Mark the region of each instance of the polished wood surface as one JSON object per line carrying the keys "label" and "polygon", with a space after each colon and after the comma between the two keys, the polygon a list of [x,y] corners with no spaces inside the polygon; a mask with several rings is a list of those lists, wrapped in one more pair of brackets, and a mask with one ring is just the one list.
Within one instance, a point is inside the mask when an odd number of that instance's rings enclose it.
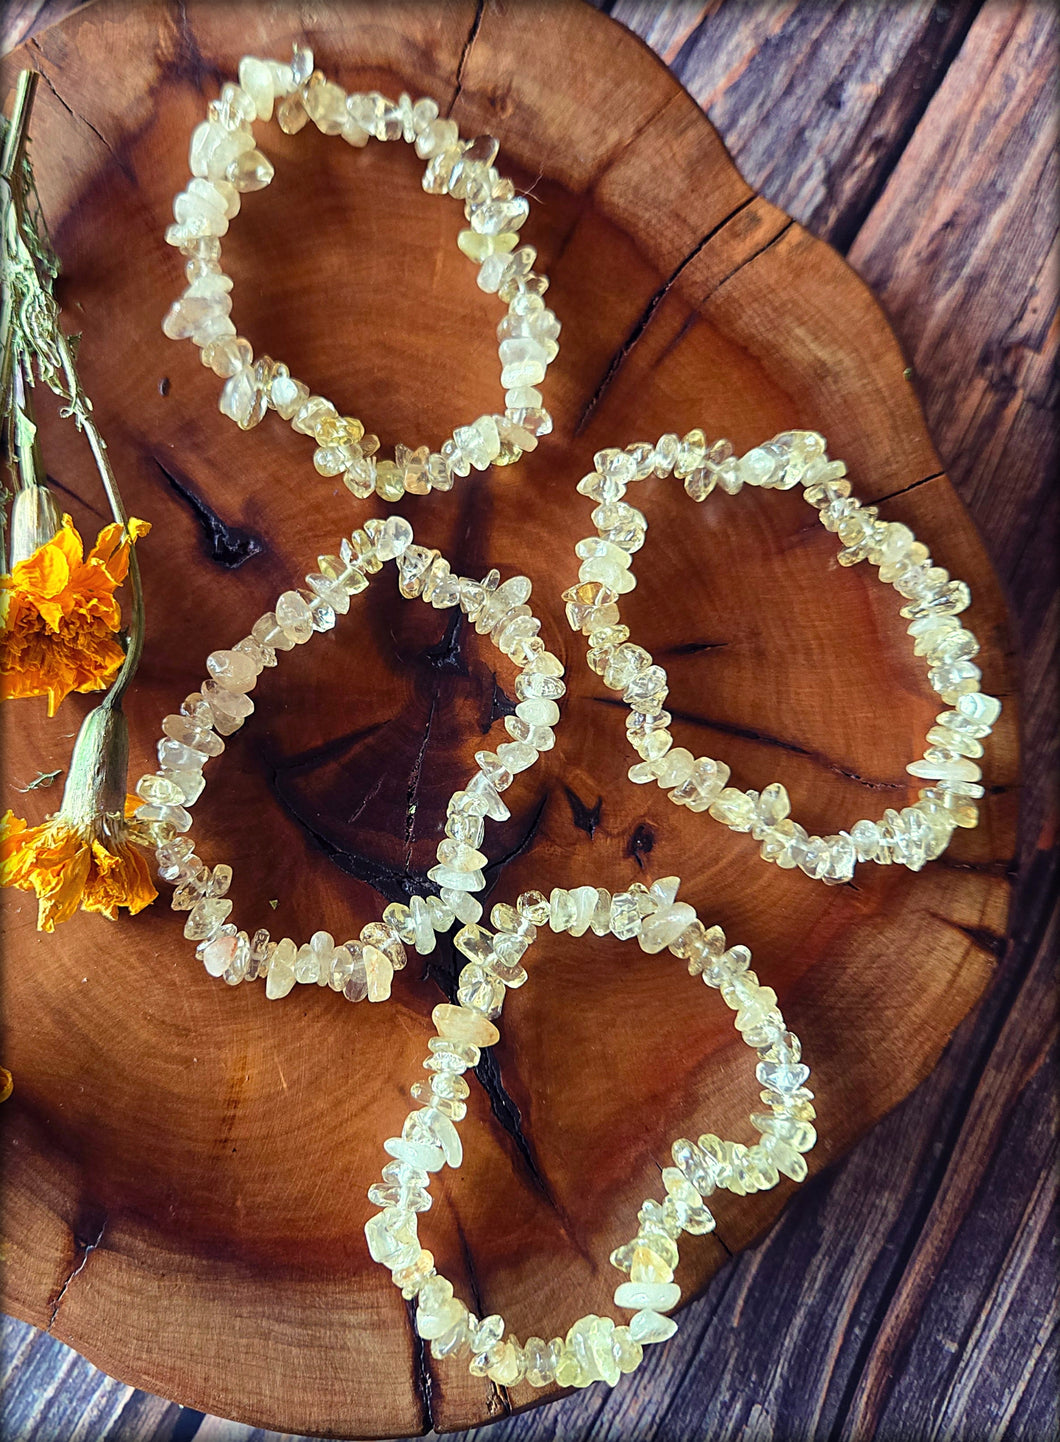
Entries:
{"label": "polished wood surface", "polygon": [[[1048,1276],[1036,1262],[1048,1241],[1047,1072],[1040,1067],[1052,1021],[1043,939],[1049,912],[1044,739],[1049,733],[1048,665],[1048,515],[1043,515],[1051,305],[1047,191],[1049,14],[1003,6],[946,13],[902,6],[874,39],[847,14],[820,7],[777,7],[765,27],[757,7],[724,6],[707,16],[688,6],[615,13],[641,28],[711,113],[748,179],[851,256],[894,314],[944,457],[985,522],[989,547],[1004,576],[1019,580],[1019,619],[1025,634],[1030,783],[1024,804],[1023,901],[1000,977],[929,1083],[793,1206],[764,1246],[730,1264],[689,1313],[677,1343],[605,1401],[594,1391],[495,1430],[562,1435],[673,1435],[770,1426],[778,1437],[817,1427],[864,1436],[867,1427],[1003,1416],[1031,1438],[1045,1413],[1040,1377],[1047,1353]],[[699,279],[690,262],[656,304],[637,346],[665,349],[667,313]],[[157,1435],[192,1422],[143,1397],[128,1402],[127,1421],[152,1416]],[[1011,176],[1004,193],[1005,266],[996,264],[999,160]],[[67,1308],[103,1258],[91,1252],[58,1311]],[[96,1235],[88,1218],[68,1270],[79,1268]],[[437,1426],[453,1426],[443,1390],[430,1398]],[[699,1367],[722,1374],[709,1399],[695,1383]],[[911,505],[940,491],[933,479],[896,501]],[[940,1325],[964,1340],[933,1359]],[[124,1390],[111,1384],[92,1404],[117,1409]],[[686,343],[719,317],[714,315],[691,314]],[[19,1376],[45,1361],[29,1342]],[[200,1435],[242,1435],[207,1418]],[[597,208],[621,202],[621,190],[593,198]],[[496,74],[496,54],[485,44],[484,73]],[[481,24],[464,65],[489,35]],[[778,1295],[785,1300],[782,1339],[777,1336]],[[813,1009],[818,1029],[828,1005],[821,996]],[[562,269],[551,266],[558,309]],[[61,1416],[60,1398],[37,1419]],[[664,398],[667,408],[681,403],[679,386]],[[954,1310],[954,1277],[963,1278]]]}

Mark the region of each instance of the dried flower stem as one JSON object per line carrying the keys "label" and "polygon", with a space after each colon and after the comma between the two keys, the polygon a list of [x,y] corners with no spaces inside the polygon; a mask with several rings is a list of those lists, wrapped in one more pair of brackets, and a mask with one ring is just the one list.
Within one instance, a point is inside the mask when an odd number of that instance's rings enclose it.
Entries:
{"label": "dried flower stem", "polygon": [[[0,327],[3,343],[0,365],[0,394],[23,486],[46,481],[25,381],[33,383],[32,364],[35,360],[37,372],[64,403],[60,415],[73,420],[86,437],[115,521],[127,527],[128,517],[108,457],[106,444],[92,418],[92,404],[80,384],[70,341],[62,330],[51,284],[56,265],[34,230],[31,242],[26,233],[26,188],[33,185],[32,172],[24,153],[34,93],[39,76],[28,69],[19,76],[12,116],[7,126],[0,165],[0,198],[3,208],[3,305]],[[144,609],[138,560],[132,548],[129,558],[131,617],[124,661],[101,706],[119,709],[121,699],[139,664],[144,642]]]}

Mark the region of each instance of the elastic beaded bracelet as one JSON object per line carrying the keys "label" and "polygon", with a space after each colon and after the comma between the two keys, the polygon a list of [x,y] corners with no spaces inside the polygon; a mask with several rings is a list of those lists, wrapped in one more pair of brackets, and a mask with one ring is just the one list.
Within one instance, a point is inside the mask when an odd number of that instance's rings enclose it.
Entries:
{"label": "elastic beaded bracelet", "polygon": [[[528,216],[529,204],[493,166],[499,144],[489,136],[463,142],[455,123],[440,116],[435,101],[401,95],[396,104],[375,93],[348,95],[314,68],[312,52],[295,44],[292,64],[246,57],[239,64],[239,84],[227,83],[192,136],[190,150],[191,181],[174,203],[175,223],[166,230],[166,240],[186,256],[187,289],[166,315],[162,330],[173,339],[191,338],[202,351],[202,362],[225,380],[219,408],[245,431],[258,424],[270,408],[318,443],[313,464],[324,477],[340,476],[354,495],[364,498],[376,492],[387,501],[451,488],[455,477],[515,462],[553,428],[538,388],[558,350],[559,322],[542,300],[549,280],[534,271],[535,248],[517,245],[518,231]],[[509,312],[498,328],[505,409],[458,428],[437,452],[397,445],[393,461],[376,458],[379,442],[357,418],[341,416],[332,402],[314,394],[281,363],[255,355],[230,318],[232,280],[220,270],[221,238],[239,209],[241,192],[263,189],[273,179],[273,167],[255,144],[251,124],[271,119],[274,109],[281,130],[294,135],[310,118],[324,134],[340,135],[353,147],[372,139],[409,142],[428,163],[422,186],[428,192],[461,198],[470,227],[457,238],[460,248],[478,267],[478,286],[506,302]]]}
{"label": "elastic beaded bracelet", "polygon": [[[155,847],[161,877],[175,886],[172,908],[189,913],[185,929],[207,971],[231,984],[264,977],[268,999],[281,998],[298,982],[330,987],[352,1000],[383,1001],[389,996],[393,973],[406,965],[406,945],[425,955],[434,949],[436,933],[448,930],[455,920],[476,922],[483,909],[474,893],[484,888],[486,856],[480,851],[486,817],[500,821],[511,815],[500,795],[552,745],[564,689],[562,665],[539,638],[540,623],[526,604],[532,583],[519,575],[502,582],[494,569],[481,582],[454,575],[438,552],[413,544],[411,526],[404,518],[372,519],[342,543],[340,556],[319,557],[319,571],[306,577],[308,589],[284,591],[273,610],[257,620],[248,637],[206,658],[210,679],[165,720],[158,750],[161,769],[140,779],[136,789],[143,801],[132,821],[139,837]],[[388,559],[396,564],[401,594],[441,609],[455,606],[517,666],[515,713],[504,718],[509,739],[495,749],[476,752],[476,774],[449,801],[444,836],[437,849],[438,864],[427,873],[440,892],[388,905],[381,920],[367,924],[356,939],[337,946],[331,934],[321,930],[300,947],[288,937],[274,943],[264,928],[252,937],[229,921],[232,868],[224,863],[208,868],[194,850],[189,809],[203,792],[205,762],[225,750],[221,738],[238,730],[254,709],[249,696],[263,668],[277,665],[277,655],[332,627]]]}
{"label": "elastic beaded bracelet", "polygon": [[[668,1314],[681,1298],[674,1278],[680,1233],[704,1234],[716,1225],[704,1199],[721,1188],[739,1195],[776,1186],[782,1173],[800,1182],[808,1172],[803,1156],[815,1143],[813,1098],[798,1039],[786,1029],[773,989],[759,985],[746,946],[728,946],[720,927],[705,928],[690,905],[675,901],[680,879],[669,876],[648,888],[638,882],[617,895],[593,886],[521,894],[515,906],[499,903],[490,912],[495,934],[476,924],[463,927],[454,942],[468,960],[459,977],[457,1004],[440,1003],[431,1014],[438,1034],[429,1040],[428,1078],[413,1085],[412,1098],[421,1105],[408,1114],[400,1135],[383,1143],[391,1159],[367,1195],[381,1209],[364,1227],[372,1258],[387,1267],[405,1299],[416,1298],[416,1329],[437,1357],[470,1355],[469,1370],[508,1387],[526,1379],[531,1385],[586,1386],[599,1379],[611,1385],[641,1362],[644,1345],[667,1340],[677,1329]],[[750,1147],[705,1133],[697,1143],[682,1137],[671,1146],[673,1164],[662,1171],[665,1201],[647,1200],[639,1211],[637,1235],[610,1254],[613,1266],[630,1276],[615,1290],[615,1304],[633,1314],[627,1325],[591,1313],[573,1324],[564,1338],[519,1340],[509,1335],[499,1314],[477,1319],[458,1298],[418,1239],[418,1214],[431,1206],[430,1177],[443,1166],[460,1167],[464,1152],[456,1124],[464,1118],[469,1087],[463,1075],[501,1035],[496,1025],[507,992],[528,980],[522,959],[544,925],[582,937],[586,931],[637,940],[646,953],[668,950],[687,961],[689,973],[717,989],[735,1014],[736,1029],[759,1058],[756,1069],[767,1110],[751,1115],[760,1139]]]}
{"label": "elastic beaded bracelet", "polygon": [[[600,451],[577,489],[598,503],[592,514],[597,535],[578,542],[579,583],[563,593],[570,626],[588,636],[588,664],[630,707],[626,735],[641,760],[627,774],[636,783],[656,782],[676,805],[708,813],[734,831],[752,833],[763,859],[834,885],[850,881],[857,861],[904,865],[915,871],[943,853],[955,828],[977,825],[976,800],[984,795],[977,758],[1001,708],[999,701],[980,692],[976,639],[956,618],[971,603],[969,588],[940,568],[904,524],[879,520],[876,507],[864,507],[852,496],[844,462],[828,460],[823,437],[813,432],[786,432],[737,459],[728,440],[709,443],[700,429],[683,436],[665,435],[657,442]],[[791,818],[786,788],[774,781],[760,792],[727,786],[731,769],[721,761],[672,746],[667,674],[646,649],[629,641],[629,628],[621,624],[618,599],[636,585],[631,556],[644,544],[647,518],[623,499],[629,483],[672,473],[695,501],[702,502],[717,488],[734,496],[745,485],[784,490],[799,486],[827,530],[837,533],[842,546],[837,560],[846,567],[867,558],[906,601],[900,612],[914,641],[914,653],[927,659],[929,684],[949,708],[937,716],[924,757],[906,767],[911,775],[931,782],[911,807],[887,810],[879,821],[860,820],[847,831],[824,837],[812,835]]]}

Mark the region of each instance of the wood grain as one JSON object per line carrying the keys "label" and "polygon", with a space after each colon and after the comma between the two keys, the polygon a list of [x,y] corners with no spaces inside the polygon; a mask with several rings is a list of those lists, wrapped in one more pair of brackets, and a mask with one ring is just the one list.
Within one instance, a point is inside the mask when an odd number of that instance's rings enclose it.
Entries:
{"label": "wood grain", "polygon": [[[776,1424],[782,1435],[804,1417],[844,1418],[858,1390],[856,1379],[871,1368],[876,1329],[893,1305],[906,1335],[934,1296],[953,1295],[922,1254],[902,1240],[915,1234],[942,1174],[937,1164],[924,1168],[916,1159],[954,1156],[955,1169],[969,1164],[953,1150],[953,1118],[934,1131],[938,1108],[923,1106],[923,1088],[915,1104],[895,1112],[840,1170],[795,1204],[767,1246],[731,1265],[688,1317],[679,1345],[657,1360],[655,1370],[604,1401],[592,1394],[560,1404],[557,1409],[507,1423],[495,1436],[560,1428],[563,1436],[685,1436],[704,1427],[702,1394],[692,1385],[675,1393],[673,1380],[697,1358],[724,1359],[729,1353],[730,1324],[722,1307],[717,1328],[690,1333],[692,1319],[718,1310],[717,1298],[732,1295],[740,1321],[742,1365],[725,1368],[719,1387],[713,1389],[715,1429],[707,1435],[735,1435],[745,1423],[760,1431]],[[1039,1437],[1048,1399],[1034,1379],[1049,1374],[1042,1346],[1030,1349],[1027,1374],[998,1389],[1000,1395],[974,1394],[967,1380],[950,1394],[950,1416],[968,1417],[967,1409],[997,1404],[1020,1436]],[[953,1101],[953,1115],[959,1119],[975,1088],[959,1085],[968,1076],[994,1077],[1003,1099],[1026,1072],[1004,1072],[1003,1055],[985,1047],[978,1023],[965,1028],[927,1092]],[[932,1416],[932,1392],[916,1390],[924,1361],[902,1344],[896,1352],[892,1343],[881,1354],[880,1380],[891,1400],[892,1416]],[[775,1354],[777,1281],[800,1276],[800,1301],[790,1314],[787,1345],[778,1364]],[[807,1269],[809,1239],[823,1226],[819,1214],[823,1186],[848,1190],[826,1231],[828,1242],[816,1265]],[[994,1002],[1002,1011],[1013,993],[1014,960],[1024,959],[1042,937],[1036,922],[1019,935],[1001,973],[1009,989]],[[972,1336],[964,1372],[975,1377],[980,1359],[1003,1345],[1000,1329],[985,1326]],[[991,1187],[977,1198],[974,1186],[965,1192],[973,1221],[976,1205],[1014,1184],[1012,1165],[1001,1165],[991,1177]],[[998,1253],[1000,1275],[1033,1266],[1040,1250],[1015,1248],[1008,1263],[1002,1248]],[[865,1234],[860,1268],[843,1274],[841,1239]],[[1044,1071],[1031,1069],[1039,1082],[1028,1089],[1029,1120],[1038,1115]],[[246,1430],[205,1422],[198,1435],[242,1437]],[[881,1383],[867,1387],[871,1405],[858,1401],[859,1419],[880,1408]],[[921,1277],[920,1292],[892,1285],[908,1265]],[[830,1364],[808,1377],[804,1359],[839,1357],[834,1376]],[[1036,866],[1032,878],[1034,895],[1048,897],[1048,875]],[[837,1316],[827,1303],[837,1295],[853,1296],[853,1303]],[[1017,497],[1028,483],[1026,472],[1003,492]],[[952,1233],[946,1231],[934,1254],[946,1259]],[[974,1156],[973,1178],[984,1161],[988,1146]],[[1014,1318],[1033,1320],[1030,1308],[1017,1306]],[[761,1322],[754,1324],[754,1296],[761,1296]],[[788,1260],[779,1273],[769,1267],[769,1257]],[[181,1425],[172,1410],[159,1428]],[[895,1171],[895,1155],[910,1159],[909,1167]],[[990,1316],[992,1293],[987,1293],[982,1316]],[[886,1193],[878,1194],[880,1176],[889,1177]],[[1048,1009],[1039,1005],[1033,1019],[1048,1018]],[[995,1235],[999,1243],[1007,1225],[1003,1220]],[[981,1232],[972,1252],[977,1254],[985,1238]],[[865,1209],[875,1191],[879,1204]]]}

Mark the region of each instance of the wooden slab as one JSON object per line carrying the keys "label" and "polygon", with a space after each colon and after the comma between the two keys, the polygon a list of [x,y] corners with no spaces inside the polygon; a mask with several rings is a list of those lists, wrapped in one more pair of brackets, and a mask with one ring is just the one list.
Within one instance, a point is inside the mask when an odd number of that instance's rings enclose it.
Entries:
{"label": "wooden slab", "polygon": [[[608,886],[680,872],[688,898],[751,947],[815,1067],[824,1166],[915,1085],[985,984],[1006,919],[1017,763],[1008,622],[986,558],[929,442],[895,342],[870,294],[841,260],[746,187],[699,110],[631,36],[584,7],[315,8],[305,33],[247,6],[128,7],[98,4],[27,47],[46,77],[36,116],[41,193],[66,270],[63,301],[85,331],[81,360],[132,509],[157,525],[144,550],[151,634],[131,714],[137,759],[147,763],[161,716],[198,680],[206,651],[233,639],[342,532],[379,511],[314,476],[306,443],[273,418],[246,436],[216,413],[217,381],[157,329],[181,275],[161,235],[186,171],[186,136],[243,52],[284,54],[292,38],[309,38],[323,67],[346,87],[433,94],[462,126],[499,135],[504,166],[536,199],[525,236],[538,247],[565,334],[549,390],[557,433],[519,468],[404,507],[422,539],[441,546],[458,570],[528,571],[549,643],[570,665],[571,694],[556,749],[513,791],[513,819],[491,838],[491,899],[589,880]],[[162,905],[129,924],[78,919],[52,940],[36,936],[26,901],[10,897],[10,1062],[20,1082],[7,1130],[7,1309],[49,1329],[122,1378],[211,1411],[286,1430],[362,1436],[464,1426],[538,1399],[528,1388],[509,1395],[423,1356],[398,1295],[363,1253],[364,1195],[422,1054],[430,1009],[455,972],[444,946],[422,979],[404,972],[393,1005],[355,1010],[331,995],[267,1005],[258,988],[231,993],[204,976]],[[885,515],[907,521],[976,597],[969,621],[983,642],[984,685],[1007,702],[988,754],[991,792],[980,827],[919,876],[878,870],[835,892],[757,861],[752,843],[628,784],[621,722],[563,624],[559,603],[590,508],[572,489],[596,449],[698,424],[744,447],[793,423],[820,428]],[[517,1333],[563,1331],[580,1312],[610,1309],[609,1248],[624,1237],[676,1134],[710,1128],[744,1136],[756,1088],[720,1006],[667,964],[610,943],[544,938],[465,1126],[469,1161],[443,1188],[423,1236],[478,1311],[502,1310]],[[935,709],[885,587],[834,565],[834,546],[790,496],[752,494],[697,511],[671,483],[643,491],[652,526],[630,617],[670,670],[681,742],[722,752],[746,785],[784,779],[806,824],[830,830],[906,800],[905,772]],[[510,677],[476,638],[456,635],[437,664],[446,621],[372,588],[371,603],[261,686],[259,712],[214,773],[196,828],[208,859],[234,862],[239,913],[300,937],[321,924],[348,935],[429,866],[448,795],[468,769]],[[455,244],[460,207],[422,194],[410,154],[374,146],[359,155],[313,133],[290,141],[268,128],[277,182],[247,202],[226,243],[241,329],[390,442],[431,440],[495,403],[494,302],[481,296]],[[772,1219],[789,1191],[718,1202],[718,1237],[687,1245],[681,1280],[691,1292]],[[84,526],[95,524],[86,459],[66,428],[45,425],[45,454]],[[77,711],[67,727],[28,725],[10,748],[12,776],[62,764]],[[404,825],[414,775],[415,827]]]}

